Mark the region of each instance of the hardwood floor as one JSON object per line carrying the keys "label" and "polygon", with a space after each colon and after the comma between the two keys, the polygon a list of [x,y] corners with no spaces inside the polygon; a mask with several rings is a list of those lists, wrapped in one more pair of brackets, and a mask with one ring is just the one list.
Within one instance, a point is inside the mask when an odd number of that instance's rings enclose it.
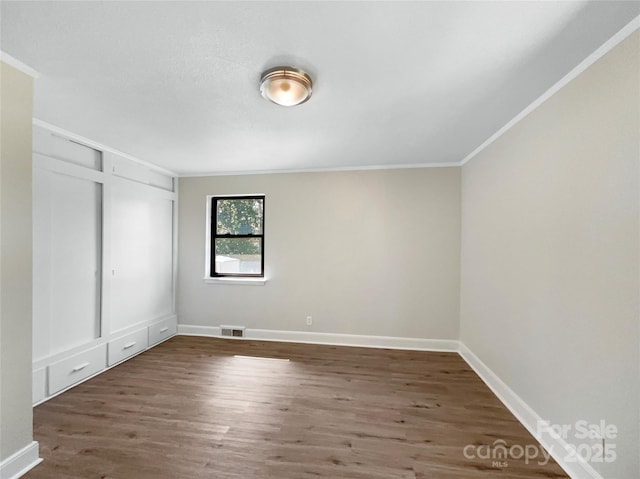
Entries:
{"label": "hardwood floor", "polygon": [[290,479],[317,478],[381,479],[568,478],[554,461],[540,466],[537,460],[465,458],[464,447],[469,454],[503,439],[508,447],[538,444],[457,354],[339,347],[190,337],[176,337],[35,408],[34,431],[44,462],[26,475],[26,479]]}

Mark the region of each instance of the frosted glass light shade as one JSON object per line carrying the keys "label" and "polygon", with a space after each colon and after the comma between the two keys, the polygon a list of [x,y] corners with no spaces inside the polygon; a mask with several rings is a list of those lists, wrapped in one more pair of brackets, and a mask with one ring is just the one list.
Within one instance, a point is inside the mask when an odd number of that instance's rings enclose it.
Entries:
{"label": "frosted glass light shade", "polygon": [[284,106],[294,106],[305,102],[311,97],[312,91],[312,81],[309,75],[301,70],[293,67],[276,67],[265,71],[262,75],[260,85],[260,90],[263,97],[277,104]]}

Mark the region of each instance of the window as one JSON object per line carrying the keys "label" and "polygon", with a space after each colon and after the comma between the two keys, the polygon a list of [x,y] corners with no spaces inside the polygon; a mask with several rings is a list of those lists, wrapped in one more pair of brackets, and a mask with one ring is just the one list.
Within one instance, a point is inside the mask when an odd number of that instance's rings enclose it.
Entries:
{"label": "window", "polygon": [[229,197],[211,197],[211,260],[210,271],[211,277],[264,277],[264,196],[233,196]]}

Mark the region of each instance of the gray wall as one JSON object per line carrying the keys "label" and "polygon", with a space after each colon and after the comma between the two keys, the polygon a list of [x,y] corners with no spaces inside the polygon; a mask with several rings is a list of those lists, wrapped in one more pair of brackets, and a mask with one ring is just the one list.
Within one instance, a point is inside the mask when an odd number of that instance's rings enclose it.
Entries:
{"label": "gray wall", "polygon": [[[233,324],[262,329],[340,333],[436,339],[457,339],[459,320],[460,176],[460,168],[423,168],[418,169],[180,178],[178,312],[180,324],[217,326],[221,324]],[[204,283],[206,195],[245,194],[266,193],[265,269],[269,282],[264,286],[213,285]],[[313,327],[305,326],[306,315],[313,315]]]}
{"label": "gray wall", "polygon": [[607,478],[631,479],[639,477],[639,304],[639,135],[640,129],[639,32],[635,33],[463,167],[462,213],[461,340],[544,419],[561,424],[572,424],[581,419],[596,423],[602,419],[617,426],[621,433],[616,440],[618,459],[614,464],[594,465]]}
{"label": "gray wall", "polygon": [[1,102],[0,125],[0,298],[0,461],[5,459],[32,442],[31,380],[32,236],[31,162],[33,82],[32,78],[8,65],[0,62],[0,90]]}

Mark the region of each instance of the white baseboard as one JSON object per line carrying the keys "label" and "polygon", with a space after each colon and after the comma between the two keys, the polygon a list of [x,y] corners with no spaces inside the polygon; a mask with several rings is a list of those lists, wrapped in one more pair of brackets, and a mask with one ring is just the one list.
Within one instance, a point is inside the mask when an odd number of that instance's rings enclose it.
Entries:
{"label": "white baseboard", "polygon": [[601,475],[587,462],[579,454],[571,456],[579,460],[568,463],[567,459],[571,446],[563,439],[546,432],[538,435],[538,425],[543,419],[520,397],[508,386],[462,342],[459,342],[459,352],[462,357],[492,391],[520,422],[541,444],[572,479],[603,479]]}
{"label": "white baseboard", "polygon": [[217,337],[221,336],[221,327],[205,326],[186,325],[178,324],[177,329],[177,335],[192,336]]}
{"label": "white baseboard", "polygon": [[39,445],[37,441],[35,440],[0,463],[0,478],[5,479],[17,479],[21,477],[43,460],[39,458]]}
{"label": "white baseboard", "polygon": [[[458,352],[458,340],[428,339],[362,335],[293,331],[254,329],[246,328],[244,339],[285,342],[362,347],[397,349],[448,352]],[[178,335],[220,337],[220,328],[209,326],[178,325]]]}

